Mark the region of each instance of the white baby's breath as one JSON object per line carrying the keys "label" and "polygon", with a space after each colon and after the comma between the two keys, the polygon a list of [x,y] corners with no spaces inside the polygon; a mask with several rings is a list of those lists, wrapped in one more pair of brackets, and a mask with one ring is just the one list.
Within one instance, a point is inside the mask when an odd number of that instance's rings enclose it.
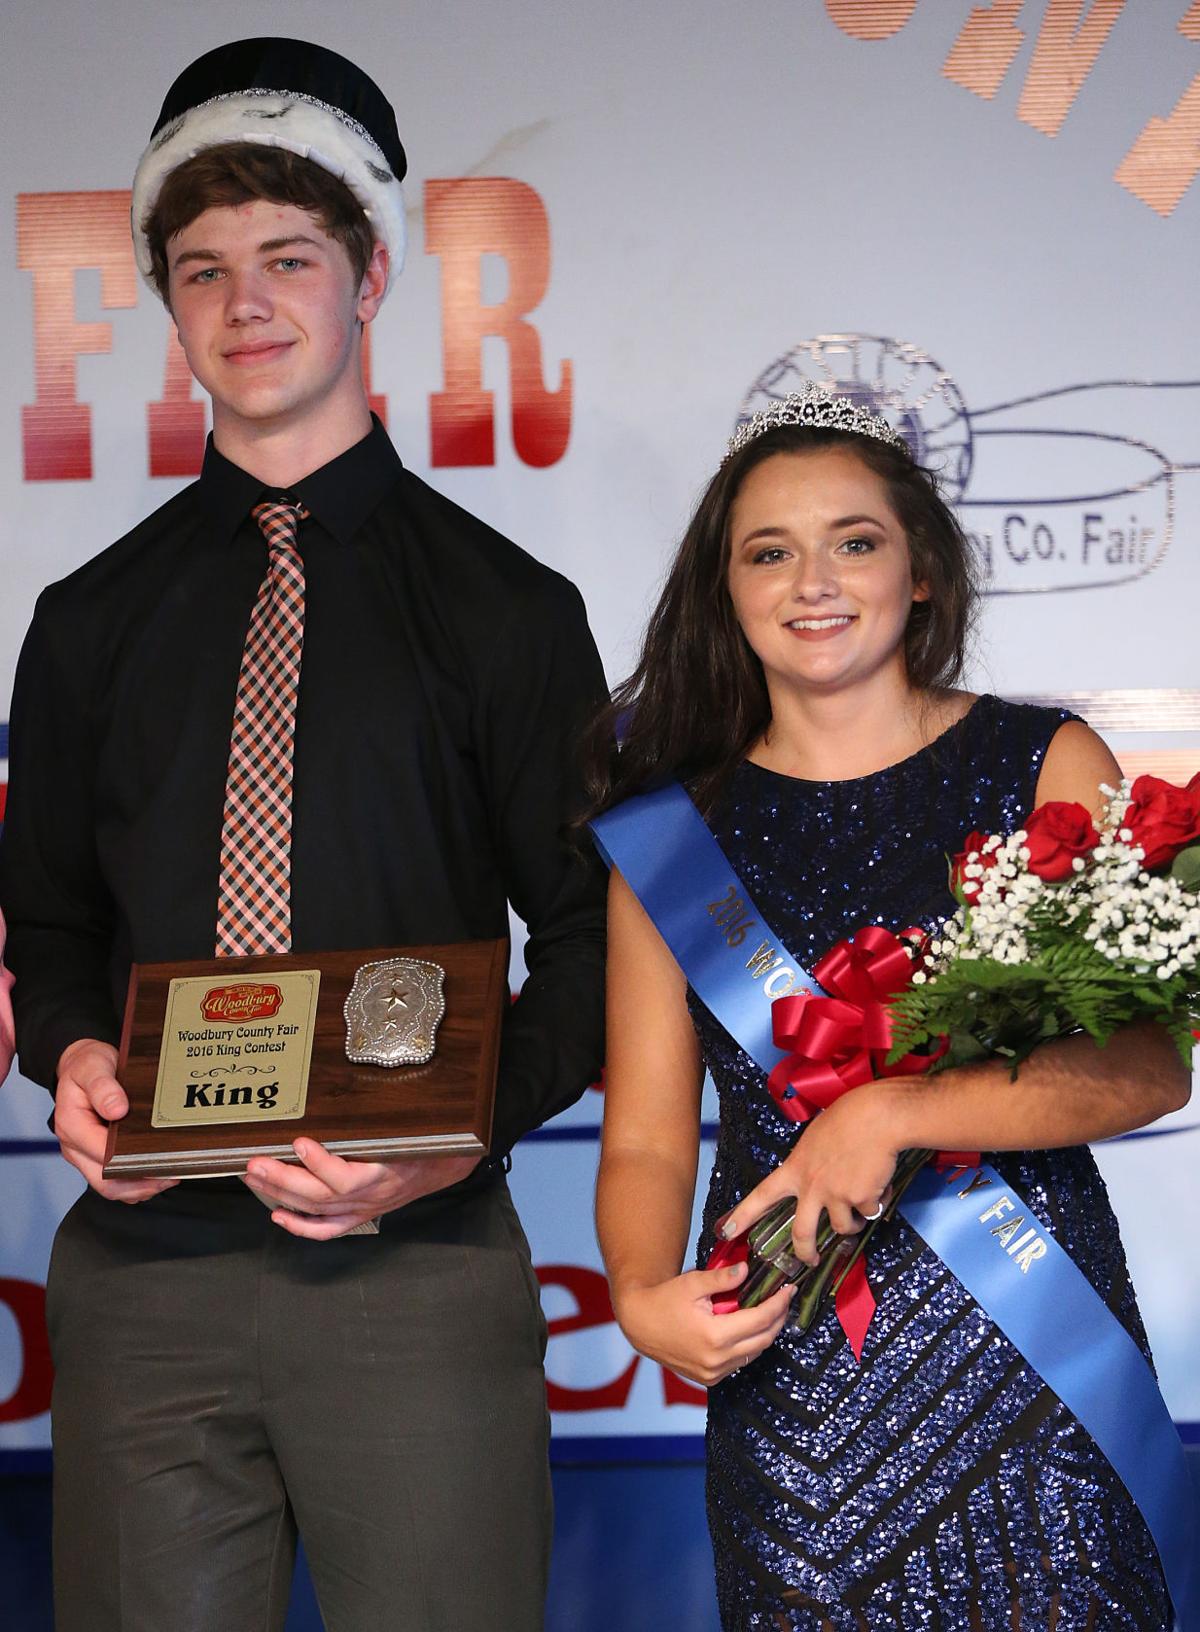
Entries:
{"label": "white baby's breath", "polygon": [[1200,962],[1200,900],[1171,876],[1151,876],[1143,869],[1144,850],[1132,842],[1133,830],[1121,824],[1129,805],[1129,781],[1117,789],[1103,788],[1109,801],[1098,825],[1100,838],[1089,859],[1074,857],[1069,877],[1050,884],[1028,869],[1031,854],[1024,829],[1007,836],[989,835],[961,868],[962,890],[968,901],[938,931],[927,952],[927,965],[934,973],[956,959],[990,959],[1010,966],[1028,961],[1039,930],[1054,925],[1073,930],[1109,962],[1142,977],[1152,972],[1164,981],[1182,969],[1194,969]]}

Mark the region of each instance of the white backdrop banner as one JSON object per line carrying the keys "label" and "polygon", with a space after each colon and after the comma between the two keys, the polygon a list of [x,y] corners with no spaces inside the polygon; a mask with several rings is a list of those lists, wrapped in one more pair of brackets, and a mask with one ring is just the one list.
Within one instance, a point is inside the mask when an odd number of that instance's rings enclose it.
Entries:
{"label": "white backdrop banner", "polygon": [[[740,411],[807,378],[825,379],[896,414],[922,456],[939,468],[990,577],[973,685],[1015,696],[1064,699],[1105,733],[1126,767],[1184,779],[1200,767],[1200,699],[1195,636],[1200,518],[1200,333],[1194,315],[1200,198],[1200,5],[1178,0],[1044,0],[974,6],[965,0],[677,0],[568,9],[549,0],[355,1],[332,12],[314,0],[247,0],[236,11],[63,0],[51,10],[10,7],[0,68],[0,345],[0,489],[4,496],[0,629],[0,778],[12,671],[37,592],[126,531],[197,472],[207,420],[162,310],[134,275],[126,190],[167,86],[185,63],[233,34],[288,33],[321,41],[365,64],[392,98],[409,156],[410,262],[371,339],[372,400],[410,467],[580,584],[611,679],[625,673],[673,544]],[[551,1332],[548,1367],[559,1454],[673,1454],[702,1431],[702,1395],[629,1351],[613,1322],[589,1213],[603,1092],[597,1090],[518,1150],[512,1182],[535,1250]],[[1168,1404],[1191,1438],[1200,1423],[1197,1329],[1200,1111],[1192,1110],[1098,1153],[1118,1209]],[[52,1232],[77,1183],[47,1140],[45,1094],[14,1075],[0,1093],[0,1450],[11,1459],[45,1452],[49,1385],[41,1299]]]}

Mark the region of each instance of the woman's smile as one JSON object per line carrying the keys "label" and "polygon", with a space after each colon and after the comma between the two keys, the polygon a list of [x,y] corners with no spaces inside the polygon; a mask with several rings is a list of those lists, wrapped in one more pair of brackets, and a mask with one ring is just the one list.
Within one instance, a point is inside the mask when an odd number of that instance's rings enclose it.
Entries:
{"label": "woman's smile", "polygon": [[822,639],[838,635],[856,621],[855,616],[850,614],[825,616],[820,618],[806,617],[789,620],[784,626],[803,639]]}

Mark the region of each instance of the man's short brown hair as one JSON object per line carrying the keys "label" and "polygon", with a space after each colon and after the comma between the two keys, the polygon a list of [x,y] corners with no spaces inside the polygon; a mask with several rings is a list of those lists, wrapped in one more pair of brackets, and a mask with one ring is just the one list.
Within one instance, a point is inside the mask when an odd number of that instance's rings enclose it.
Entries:
{"label": "man's short brown hair", "polygon": [[170,240],[211,207],[236,206],[259,199],[294,205],[308,212],[322,229],[346,250],[357,282],[365,275],[377,239],[362,207],[348,186],[318,163],[281,148],[254,143],[234,142],[207,147],[169,173],[142,225],[152,256],[152,277],[160,297],[169,305],[169,267],[167,249]]}

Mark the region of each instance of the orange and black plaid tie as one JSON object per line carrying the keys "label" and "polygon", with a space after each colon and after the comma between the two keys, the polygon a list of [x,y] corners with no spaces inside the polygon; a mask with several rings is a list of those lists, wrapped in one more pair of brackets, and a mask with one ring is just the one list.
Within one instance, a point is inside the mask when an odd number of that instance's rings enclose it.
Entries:
{"label": "orange and black plaid tie", "polygon": [[287,952],[291,946],[290,863],[294,729],[304,632],[305,584],[303,561],[296,545],[298,524],[309,514],[299,503],[261,502],[252,512],[268,544],[268,568],[254,605],[245,642],[234,711],[223,820],[215,954],[225,956]]}

